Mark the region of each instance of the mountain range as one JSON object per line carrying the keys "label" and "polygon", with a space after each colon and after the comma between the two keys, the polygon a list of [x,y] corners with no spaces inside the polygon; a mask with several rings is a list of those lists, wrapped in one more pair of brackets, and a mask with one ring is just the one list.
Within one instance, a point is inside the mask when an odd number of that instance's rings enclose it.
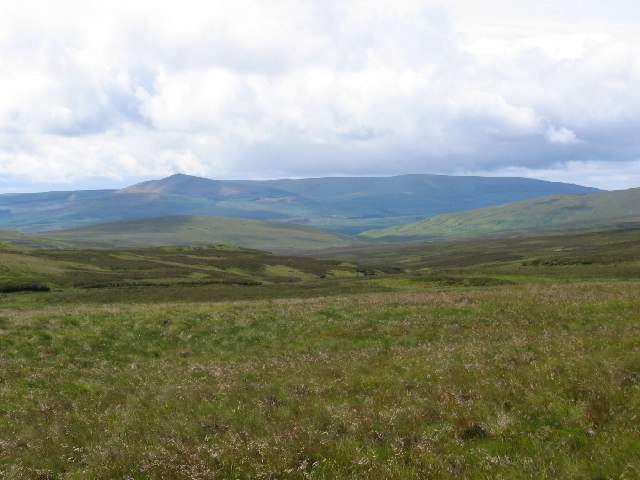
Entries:
{"label": "mountain range", "polygon": [[415,222],[441,214],[504,204],[516,201],[558,194],[582,194],[599,191],[593,188],[570,184],[522,178],[429,175],[404,175],[392,177],[352,177],[291,179],[260,181],[238,180],[215,180],[181,174],[177,174],[163,179],[144,182],[118,190],[90,190],[0,195],[0,228],[29,232],[59,230],[121,220],[173,216],[213,216],[284,221],[312,226],[342,234],[357,234],[367,230],[384,228]]}
{"label": "mountain range", "polygon": [[[149,246],[231,244],[241,247],[277,251],[308,251],[406,241],[525,235],[536,233],[635,227],[640,226],[640,188],[617,191],[603,191],[565,184],[531,183],[525,179],[482,179],[475,177],[406,176],[383,178],[280,180],[263,182],[217,181],[183,175],[176,175],[162,180],[146,182],[115,191],[89,191],[2,195],[0,205],[11,213],[4,215],[5,224],[20,223],[23,231],[0,229],[0,241],[20,247],[63,247],[124,248]],[[497,205],[433,215],[429,213],[443,209],[489,203],[511,196],[532,195],[534,188],[577,190],[581,193],[544,196]],[[259,212],[270,220],[205,214],[211,209],[234,211],[235,215],[254,215]],[[392,223],[391,227],[362,230],[367,224]],[[203,215],[184,214],[196,206],[204,211]],[[58,229],[33,232],[52,224]],[[492,184],[499,192],[485,193]],[[428,217],[416,222],[415,217]]]}

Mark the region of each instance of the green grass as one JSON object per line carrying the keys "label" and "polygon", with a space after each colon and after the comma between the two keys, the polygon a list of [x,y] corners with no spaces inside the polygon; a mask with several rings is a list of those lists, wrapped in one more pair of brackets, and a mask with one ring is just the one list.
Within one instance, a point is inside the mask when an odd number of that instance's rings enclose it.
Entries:
{"label": "green grass", "polygon": [[360,236],[371,239],[383,239],[387,241],[416,239],[477,237],[482,235],[509,234],[520,235],[524,232],[563,231],[580,230],[594,228],[609,228],[637,225],[640,221],[640,188],[626,190],[573,195],[562,195],[540,198],[480,209],[440,215],[415,223],[364,232]]}
{"label": "green grass", "polygon": [[640,279],[640,228],[625,229],[486,239],[416,242],[331,250],[316,253],[319,255],[337,260],[358,261],[365,264],[384,265],[424,276],[429,275],[496,276],[529,282],[534,281],[548,281],[598,279]]}
{"label": "green grass", "polygon": [[132,478],[136,479],[263,478],[388,479],[421,478],[456,479],[639,478],[640,471],[640,229],[472,242],[421,243],[333,252],[330,259],[279,256],[229,247],[178,247],[120,250],[0,250],[1,281],[42,281],[53,291],[0,294],[0,479],[34,479]]}
{"label": "green grass", "polygon": [[405,292],[328,298],[223,304],[174,304],[55,307],[38,310],[3,309],[0,356],[3,366],[0,471],[6,478],[219,478],[589,478],[635,477],[640,473],[638,416],[640,404],[640,304],[637,282],[459,290],[410,289]]}

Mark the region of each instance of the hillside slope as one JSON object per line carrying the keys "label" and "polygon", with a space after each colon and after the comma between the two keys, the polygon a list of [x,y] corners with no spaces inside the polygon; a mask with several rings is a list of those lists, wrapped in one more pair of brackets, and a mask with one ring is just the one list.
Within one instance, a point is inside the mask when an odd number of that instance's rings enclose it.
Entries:
{"label": "hillside slope", "polygon": [[330,233],[310,227],[283,222],[217,217],[193,216],[171,216],[145,219],[124,220],[41,234],[36,235],[39,239],[85,247],[141,247],[175,245],[204,245],[227,244],[245,248],[252,248],[271,251],[305,250],[353,245],[363,242],[354,238]]}
{"label": "hillside slope", "polygon": [[355,215],[374,216],[432,215],[447,212],[458,211],[511,202],[519,200],[563,193],[584,193],[597,191],[597,189],[570,184],[522,178],[434,175],[413,174],[390,177],[348,177],[266,181],[265,184],[317,201],[321,201],[332,207]]}
{"label": "hillside slope", "polygon": [[538,231],[553,231],[620,227],[640,225],[640,188],[626,190],[576,195],[562,195],[517,202],[500,206],[441,215],[423,221],[385,229],[367,231],[361,235],[365,238],[392,241],[418,239],[465,237]]}

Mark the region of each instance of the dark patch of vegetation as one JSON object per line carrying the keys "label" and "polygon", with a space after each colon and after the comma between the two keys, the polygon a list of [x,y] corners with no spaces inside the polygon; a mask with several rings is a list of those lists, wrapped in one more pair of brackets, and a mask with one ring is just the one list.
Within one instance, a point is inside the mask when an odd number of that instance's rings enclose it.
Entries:
{"label": "dark patch of vegetation", "polygon": [[591,265],[593,262],[593,260],[577,259],[564,258],[566,259],[551,258],[553,259],[546,259],[542,260],[538,259],[531,260],[528,262],[522,262],[522,266],[528,266],[526,265],[535,266],[544,265],[548,266],[565,265]]}
{"label": "dark patch of vegetation", "polygon": [[51,290],[49,286],[42,284],[5,284],[0,286],[0,293],[28,292],[48,292]]}
{"label": "dark patch of vegetation", "polygon": [[426,276],[416,277],[414,281],[421,282],[429,282],[444,286],[464,286],[475,287],[488,286],[509,285],[513,285],[515,282],[505,279],[487,277],[465,277],[457,276],[435,275],[428,275]]}
{"label": "dark patch of vegetation", "polygon": [[209,285],[229,285],[252,286],[262,285],[262,282],[257,281],[222,279],[218,280],[212,279],[213,280],[190,281],[168,282],[146,282],[142,281],[136,282],[117,282],[82,285],[77,287],[87,289],[129,288],[134,287],[170,287],[178,285],[185,287],[189,287]]}
{"label": "dark patch of vegetation", "polygon": [[468,441],[476,439],[480,439],[488,437],[489,433],[481,424],[471,421],[466,418],[462,418],[456,422],[456,432],[459,438],[465,441]]}

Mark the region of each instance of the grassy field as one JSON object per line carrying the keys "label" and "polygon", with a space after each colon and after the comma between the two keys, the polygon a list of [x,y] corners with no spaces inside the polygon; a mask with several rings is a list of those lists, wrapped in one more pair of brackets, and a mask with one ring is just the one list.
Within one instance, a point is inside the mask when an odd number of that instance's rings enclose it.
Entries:
{"label": "grassy field", "polygon": [[327,259],[279,256],[228,247],[160,248],[137,250],[27,250],[6,246],[0,250],[1,285],[43,285],[51,290],[0,293],[0,477],[11,479],[159,478],[164,479],[250,478],[448,478],[640,478],[640,231],[631,230],[470,242],[431,243],[326,252]]}
{"label": "grassy field", "polygon": [[401,271],[417,275],[423,280],[451,275],[466,279],[489,276],[515,282],[551,282],[596,279],[637,279],[640,274],[640,229],[625,229],[582,232],[468,240],[419,242],[358,248],[358,247],[317,252],[317,255],[344,261],[358,261],[365,265],[392,265]]}

